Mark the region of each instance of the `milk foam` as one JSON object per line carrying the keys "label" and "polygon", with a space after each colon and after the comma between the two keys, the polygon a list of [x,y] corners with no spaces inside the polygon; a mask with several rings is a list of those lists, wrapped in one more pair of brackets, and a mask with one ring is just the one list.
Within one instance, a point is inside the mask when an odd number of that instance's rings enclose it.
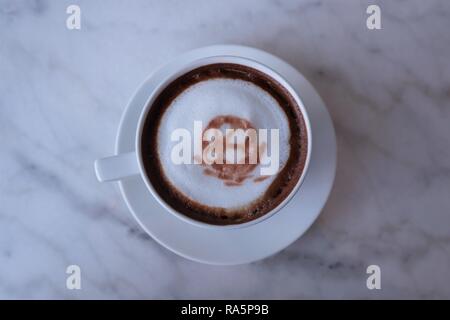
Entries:
{"label": "milk foam", "polygon": [[[278,103],[269,93],[250,82],[239,80],[219,78],[200,82],[193,85],[179,95],[167,109],[162,117],[158,131],[157,141],[162,168],[166,177],[173,186],[190,199],[204,205],[229,209],[238,209],[246,206],[261,197],[277,176],[273,175],[262,181],[255,182],[254,178],[260,177],[260,164],[252,173],[252,178],[246,180],[239,186],[226,186],[223,180],[216,177],[204,174],[204,166],[196,164],[176,164],[171,161],[171,150],[178,143],[171,141],[171,134],[175,129],[184,128],[191,132],[193,138],[194,121],[202,121],[205,128],[210,120],[218,116],[231,115],[245,119],[251,122],[256,129],[279,129],[279,172],[283,168],[289,157],[290,147],[289,143],[290,133],[287,116]],[[270,132],[268,137],[270,141]]]}

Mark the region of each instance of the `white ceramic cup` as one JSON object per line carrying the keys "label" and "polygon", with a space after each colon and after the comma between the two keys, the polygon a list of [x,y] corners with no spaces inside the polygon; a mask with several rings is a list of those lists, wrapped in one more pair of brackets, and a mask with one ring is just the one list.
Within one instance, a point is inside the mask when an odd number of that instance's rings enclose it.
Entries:
{"label": "white ceramic cup", "polygon": [[[190,60],[169,64],[164,67],[174,71],[155,88],[153,92],[149,92],[149,96],[146,103],[143,107],[136,130],[135,151],[95,160],[95,170],[97,178],[100,182],[109,181],[117,181],[132,176],[140,175],[145,183],[150,193],[162,207],[170,213],[187,222],[201,227],[222,229],[227,228],[247,227],[260,222],[268,218],[284,207],[295,194],[304,180],[308,169],[310,159],[312,144],[312,139],[309,119],[306,111],[300,98],[293,88],[277,72],[262,64],[256,61],[237,56],[230,56],[216,56],[206,57],[192,61]],[[215,63],[231,63],[243,65],[260,71],[268,75],[279,83],[292,95],[300,109],[304,119],[306,126],[308,145],[305,165],[302,173],[295,186],[286,198],[276,207],[259,218],[241,224],[223,225],[219,225],[211,224],[193,219],[175,210],[161,198],[154,188],[144,168],[141,149],[142,131],[147,114],[154,101],[165,87],[182,75],[196,68]]]}

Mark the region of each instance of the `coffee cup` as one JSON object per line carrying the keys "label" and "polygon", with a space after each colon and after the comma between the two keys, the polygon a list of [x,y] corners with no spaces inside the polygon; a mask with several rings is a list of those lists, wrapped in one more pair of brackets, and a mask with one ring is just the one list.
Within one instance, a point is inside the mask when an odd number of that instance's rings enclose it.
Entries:
{"label": "coffee cup", "polygon": [[[134,176],[140,176],[148,189],[148,196],[153,197],[167,212],[182,220],[200,227],[213,228],[225,228],[248,227],[269,218],[283,208],[297,192],[307,174],[312,145],[311,131],[307,113],[298,94],[280,74],[259,62],[238,56],[212,56],[193,60],[181,61],[165,67],[172,70],[171,74],[159,83],[149,95],[146,104],[142,106],[142,111],[136,128],[135,151],[95,160],[95,171],[99,181],[115,181]],[[198,178],[206,183],[197,183],[198,187],[191,186],[190,192],[203,195],[208,192],[215,192],[212,187],[199,194],[198,188],[206,186],[225,186],[217,192],[230,193],[228,197],[218,196],[211,200],[226,202],[231,198],[240,198],[239,194],[248,194],[259,188],[264,183],[271,189],[276,181],[279,190],[271,190],[276,200],[267,201],[270,206],[259,200],[256,205],[267,206],[252,216],[252,210],[256,211],[255,207],[245,206],[228,216],[227,211],[215,203],[199,206],[197,201],[190,201],[186,191],[171,187],[176,179],[166,181],[158,176],[170,176],[173,168],[164,174],[155,171],[158,166],[148,163],[155,162],[167,162],[172,160],[168,158],[156,159],[146,156],[153,151],[148,146],[158,148],[158,138],[148,136],[155,131],[154,119],[163,111],[158,111],[165,96],[167,105],[179,104],[206,96],[216,96],[218,101],[229,94],[236,96],[235,103],[222,107],[227,109],[224,116],[213,118],[220,120],[228,126],[233,123],[230,119],[239,119],[243,117],[231,117],[230,112],[242,112],[244,108],[232,107],[238,104],[248,103],[250,98],[241,98],[244,94],[236,91],[245,83],[246,96],[256,97],[265,103],[267,108],[272,109],[274,101],[280,104],[286,99],[289,108],[297,108],[299,113],[283,111],[286,117],[285,125],[275,122],[283,134],[284,125],[293,128],[297,120],[297,131],[289,132],[291,136],[283,135],[289,146],[289,155],[285,160],[283,169],[292,161],[291,173],[282,173],[293,177],[285,177],[278,184],[277,179],[280,174],[263,182],[260,176],[249,178],[243,182],[246,186],[240,186],[236,179],[232,181],[223,178],[224,166],[219,166],[221,171],[212,170],[212,174],[200,177],[197,172],[191,177],[187,176],[187,180]],[[212,167],[194,161],[191,166],[201,167],[202,172],[210,172]],[[275,90],[272,95],[275,99],[268,98],[269,94],[261,92]],[[270,126],[272,117],[265,122]],[[168,99],[170,95],[176,96],[173,100]],[[277,114],[278,110],[272,118],[280,118]],[[237,122],[246,124],[246,119]],[[182,96],[184,91],[191,95]],[[295,122],[290,118],[297,116]],[[192,77],[193,84],[188,83]],[[278,191],[285,194],[276,195]],[[272,89],[264,90],[265,86]],[[157,141],[152,144],[147,141]],[[177,197],[177,192],[183,195]],[[233,179],[237,175],[233,172]],[[206,194],[205,199],[210,200]],[[259,86],[261,90],[255,88]]]}

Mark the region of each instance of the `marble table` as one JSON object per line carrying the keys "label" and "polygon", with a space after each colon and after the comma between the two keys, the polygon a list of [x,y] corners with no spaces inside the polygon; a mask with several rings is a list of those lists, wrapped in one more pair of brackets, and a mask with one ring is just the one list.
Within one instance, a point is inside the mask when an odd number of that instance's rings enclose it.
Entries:
{"label": "marble table", "polygon": [[[0,0],[0,298],[48,298],[67,299],[90,298],[398,298],[450,298],[450,41],[450,2],[446,0],[380,1],[376,0],[220,1],[114,1]],[[114,185],[97,183],[93,170],[93,159],[113,153],[114,141],[121,114],[132,93],[154,68],[186,50],[218,43],[229,43],[253,46],[278,55],[296,67],[312,82],[328,106],[336,128],[338,141],[338,165],[336,181],[329,200],[318,220],[306,234],[279,254],[252,264],[229,267],[203,265],[183,259],[163,248],[142,231],[128,211]],[[66,289],[66,267],[72,264],[80,265],[82,272],[82,290]],[[66,29],[66,8],[74,3],[81,7],[81,30]],[[381,7],[382,30],[368,30],[366,7],[375,3]],[[381,290],[368,290],[366,268],[374,263],[382,268]]]}

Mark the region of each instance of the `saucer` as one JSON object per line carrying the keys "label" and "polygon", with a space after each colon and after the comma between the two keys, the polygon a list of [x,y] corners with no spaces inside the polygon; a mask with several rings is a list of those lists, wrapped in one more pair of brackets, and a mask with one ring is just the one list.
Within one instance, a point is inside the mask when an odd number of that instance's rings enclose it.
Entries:
{"label": "saucer", "polygon": [[185,53],[152,74],[139,88],[129,102],[121,120],[116,141],[116,154],[134,151],[136,128],[140,114],[151,92],[166,78],[186,62],[206,57],[227,55],[244,57],[261,63],[277,72],[296,90],[306,109],[310,120],[312,135],[312,152],[308,171],[304,181],[297,193],[285,207],[268,219],[245,228],[225,229],[209,229],[190,224],[165,211],[151,195],[140,176],[129,177],[118,182],[121,193],[130,211],[141,226],[153,239],[166,248],[185,258],[199,262],[218,265],[231,265],[247,263],[259,260],[274,254],[288,246],[301,236],[317,218],[327,199],[333,183],[336,167],[336,144],[334,128],[328,112],[323,102],[311,84],[294,68],[275,56],[260,50],[248,47],[229,45],[218,45],[198,49]]}

